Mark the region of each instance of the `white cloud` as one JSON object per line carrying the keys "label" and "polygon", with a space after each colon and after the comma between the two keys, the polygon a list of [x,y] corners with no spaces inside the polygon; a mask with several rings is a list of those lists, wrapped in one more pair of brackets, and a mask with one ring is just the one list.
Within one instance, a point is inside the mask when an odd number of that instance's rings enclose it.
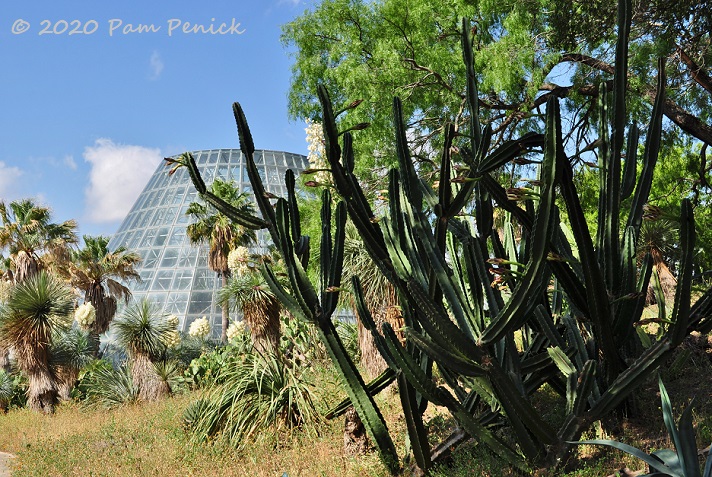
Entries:
{"label": "white cloud", "polygon": [[97,140],[93,146],[86,147],[83,154],[85,161],[89,162],[91,166],[89,184],[85,191],[87,220],[97,223],[118,221],[124,218],[160,162],[163,159],[159,149],[133,145],[116,144],[111,139],[102,138]]}
{"label": "white cloud", "polygon": [[63,163],[72,170],[77,170],[77,165],[72,155],[66,155],[63,160]]}
{"label": "white cloud", "polygon": [[20,168],[13,166],[9,166],[0,160],[0,200],[11,200],[17,197],[18,189],[17,187],[18,181],[23,174],[23,172]]}
{"label": "white cloud", "polygon": [[149,77],[150,80],[157,80],[160,76],[164,68],[164,64],[158,52],[154,50],[150,58],[150,69],[151,71]]}

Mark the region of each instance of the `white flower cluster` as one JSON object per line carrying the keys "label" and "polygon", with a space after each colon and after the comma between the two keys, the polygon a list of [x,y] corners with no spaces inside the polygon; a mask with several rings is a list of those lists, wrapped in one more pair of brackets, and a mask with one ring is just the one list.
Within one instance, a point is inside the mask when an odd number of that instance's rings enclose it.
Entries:
{"label": "white flower cluster", "polygon": [[194,337],[203,338],[208,336],[210,332],[210,325],[208,320],[204,315],[203,317],[194,321],[190,326],[189,331],[189,335]]}
{"label": "white flower cluster", "polygon": [[179,318],[175,315],[169,315],[167,318],[167,323],[173,328],[177,328],[180,322]]}
{"label": "white flower cluster", "polygon": [[[311,169],[330,169],[326,159],[325,144],[325,140],[321,123],[311,121],[310,119],[306,119],[307,128],[305,128],[306,136],[306,140],[308,144],[308,153],[307,157]],[[314,180],[321,184],[329,184],[331,181],[330,173],[326,171],[319,171],[314,176]]]}
{"label": "white flower cluster", "polygon": [[248,247],[239,246],[238,247],[230,251],[228,255],[228,266],[233,273],[240,276],[244,275],[249,272],[249,262],[250,256]]}
{"label": "white flower cluster", "polygon": [[244,321],[239,321],[237,322],[233,321],[229,326],[226,332],[227,337],[228,341],[231,341],[245,332],[245,325]]}
{"label": "white flower cluster", "polygon": [[179,345],[181,340],[180,333],[176,330],[172,330],[164,335],[164,341],[165,345],[169,348],[175,348]]}
{"label": "white flower cluster", "polygon": [[11,281],[0,279],[0,303],[5,302],[9,299],[12,290],[13,284]]}
{"label": "white flower cluster", "polygon": [[96,311],[93,305],[89,302],[86,302],[81,305],[75,310],[74,319],[82,329],[89,329],[96,319]]}

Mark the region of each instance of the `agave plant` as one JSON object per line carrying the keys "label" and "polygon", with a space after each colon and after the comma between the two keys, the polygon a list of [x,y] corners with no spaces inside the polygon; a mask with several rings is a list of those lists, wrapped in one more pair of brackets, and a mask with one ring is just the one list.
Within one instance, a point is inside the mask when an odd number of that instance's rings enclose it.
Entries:
{"label": "agave plant", "polygon": [[155,367],[155,363],[165,358],[167,348],[166,343],[170,334],[174,328],[165,315],[159,312],[154,305],[145,299],[129,305],[118,320],[115,320],[112,326],[117,343],[125,349],[130,359],[130,369],[134,384],[138,389],[139,400],[152,401],[170,394],[170,388],[167,382],[159,376]]}
{"label": "agave plant", "polygon": [[27,376],[29,383],[27,394],[29,408],[47,413],[52,413],[58,396],[58,380],[51,367],[52,338],[54,333],[67,329],[71,323],[73,307],[73,297],[70,289],[63,283],[42,270],[14,287],[5,305],[0,310],[0,348],[13,349],[17,368]]}
{"label": "agave plant", "polygon": [[663,417],[670,438],[676,449],[663,449],[647,454],[641,450],[618,441],[608,440],[589,440],[574,442],[572,444],[585,444],[609,446],[627,453],[645,462],[650,468],[650,473],[640,477],[666,476],[671,477],[712,477],[712,453],[709,446],[706,450],[708,454],[703,474],[700,470],[699,457],[702,453],[698,449],[692,422],[692,412],[694,401],[685,408],[676,426],[674,418],[671,401],[661,378],[658,377]]}

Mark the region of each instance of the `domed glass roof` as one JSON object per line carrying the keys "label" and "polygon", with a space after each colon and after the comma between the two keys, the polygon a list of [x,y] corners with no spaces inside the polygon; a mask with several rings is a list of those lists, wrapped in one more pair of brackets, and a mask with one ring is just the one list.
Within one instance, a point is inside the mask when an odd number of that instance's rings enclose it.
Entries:
{"label": "domed glass roof", "polygon": [[[109,243],[110,251],[122,246],[140,254],[143,260],[138,269],[142,282],[127,284],[137,302],[145,297],[167,313],[177,315],[180,320],[179,330],[187,332],[191,322],[203,316],[209,317],[213,336],[219,336],[221,325],[221,309],[216,303],[216,294],[221,286],[221,280],[207,265],[208,245],[191,245],[185,231],[191,220],[186,214],[189,204],[199,199],[186,168],[179,168],[172,176],[168,175],[168,168],[161,163]],[[209,186],[215,178],[234,182],[240,191],[251,193],[244,157],[239,149],[215,149],[192,152],[205,183]],[[284,180],[286,169],[292,169],[297,173],[309,167],[306,156],[277,151],[259,150],[253,155],[266,190],[278,196],[286,197]],[[268,236],[264,231],[259,231],[257,243],[264,244]]]}

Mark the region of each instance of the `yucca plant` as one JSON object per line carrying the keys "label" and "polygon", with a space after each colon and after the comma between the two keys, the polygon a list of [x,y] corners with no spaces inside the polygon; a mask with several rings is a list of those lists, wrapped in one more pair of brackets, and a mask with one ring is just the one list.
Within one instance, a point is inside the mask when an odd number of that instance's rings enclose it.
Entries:
{"label": "yucca plant", "polygon": [[16,367],[27,376],[29,383],[27,394],[29,408],[47,413],[52,413],[57,400],[59,383],[51,367],[52,334],[68,328],[72,321],[73,299],[71,291],[64,283],[48,273],[41,271],[15,286],[12,290],[5,304],[0,309],[0,348],[13,349]]}
{"label": "yucca plant", "polygon": [[244,321],[249,328],[253,343],[258,350],[263,351],[270,349],[275,351],[279,349],[280,333],[280,315],[283,307],[258,270],[252,270],[242,274],[234,274],[223,288],[218,292],[218,301],[221,306],[233,311],[242,312]]}
{"label": "yucca plant", "polygon": [[89,331],[76,328],[56,332],[53,336],[53,341],[51,357],[51,363],[58,381],[58,388],[59,398],[63,400],[70,400],[72,391],[78,379],[81,369],[88,365],[95,358],[94,354],[99,344],[99,336]]}
{"label": "yucca plant", "polygon": [[316,435],[319,416],[314,404],[314,398],[311,386],[303,376],[304,367],[285,365],[284,360],[274,351],[270,349],[263,352],[234,353],[219,371],[220,375],[216,380],[219,384],[207,388],[203,395],[186,410],[183,421],[191,432],[194,440],[201,442],[220,434],[238,449],[267,429],[272,429],[278,432],[301,426],[308,434]]}
{"label": "yucca plant", "polygon": [[164,359],[167,349],[166,343],[169,333],[173,332],[174,328],[168,321],[166,315],[162,313],[148,300],[144,299],[138,302],[130,304],[124,311],[121,317],[113,322],[112,328],[116,341],[127,352],[130,362],[130,368],[134,384],[138,389],[138,399],[149,401],[156,400],[169,394],[170,388],[165,380],[161,379],[155,368],[155,363]]}

